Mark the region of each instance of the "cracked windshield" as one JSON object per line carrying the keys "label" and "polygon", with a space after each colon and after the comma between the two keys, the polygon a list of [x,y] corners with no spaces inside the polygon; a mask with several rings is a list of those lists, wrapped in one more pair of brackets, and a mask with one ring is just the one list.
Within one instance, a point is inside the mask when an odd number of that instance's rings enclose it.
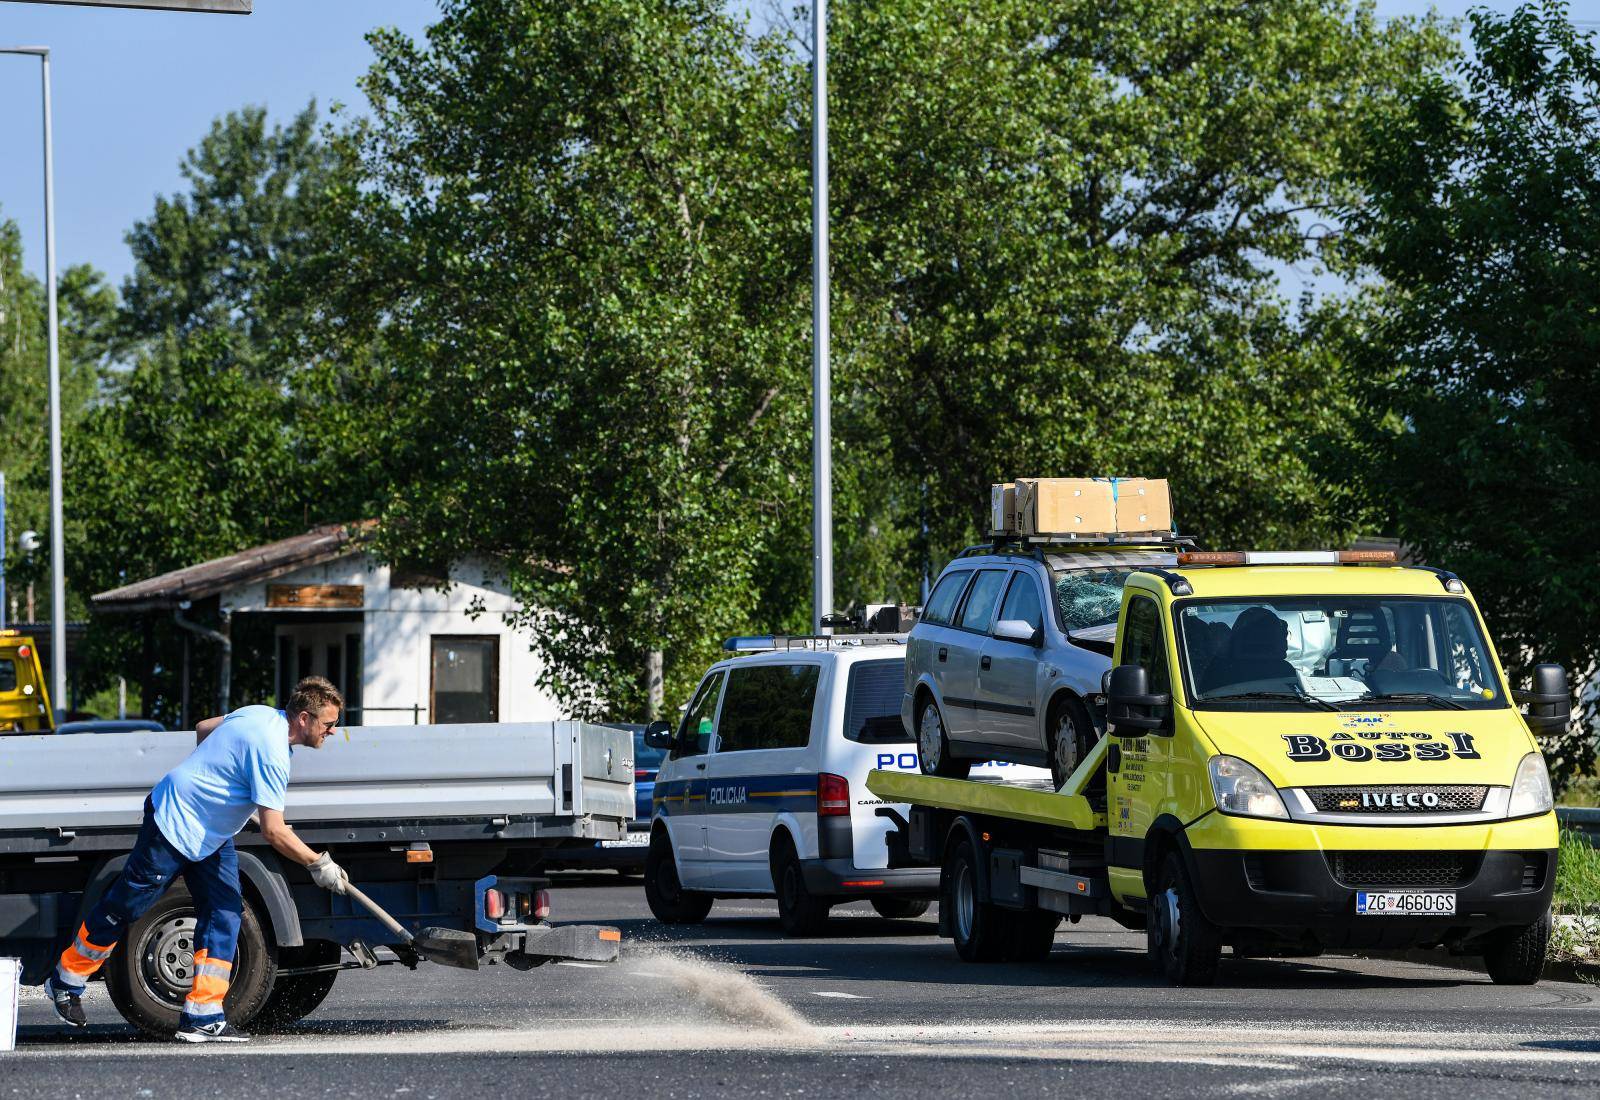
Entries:
{"label": "cracked windshield", "polygon": [[1344,596],[1246,601],[1206,601],[1184,605],[1178,616],[1185,682],[1195,705],[1215,709],[1245,706],[1359,710],[1369,705],[1446,709],[1486,709],[1505,705],[1497,674],[1471,608],[1464,601],[1449,599],[1353,597]]}

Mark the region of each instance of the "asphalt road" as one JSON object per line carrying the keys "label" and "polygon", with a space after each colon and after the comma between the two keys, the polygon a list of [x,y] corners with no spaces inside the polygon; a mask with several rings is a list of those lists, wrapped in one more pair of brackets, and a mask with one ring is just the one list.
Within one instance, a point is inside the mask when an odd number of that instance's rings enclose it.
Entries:
{"label": "asphalt road", "polygon": [[87,1001],[93,1026],[84,1034],[64,1035],[38,994],[25,990],[17,1053],[0,1056],[0,1100],[16,1097],[455,1097],[928,1096],[1066,1092],[1185,1097],[1485,1097],[1600,1093],[1600,1015],[1592,987],[1559,981],[1523,988],[1496,987],[1480,972],[1400,961],[1343,958],[1226,961],[1217,988],[1172,990],[1146,969],[1142,938],[1100,920],[1064,927],[1050,961],[1034,966],[961,964],[932,918],[887,922],[860,905],[839,911],[826,938],[783,940],[770,902],[720,902],[704,926],[667,930],[650,919],[639,885],[606,875],[557,875],[556,919],[614,923],[625,931],[624,958],[615,966],[557,965],[522,974],[499,966],[475,974],[432,967],[412,974],[399,967],[343,975],[323,1008],[291,1034],[258,1038],[246,1047],[197,1047],[136,1039],[96,985]]}

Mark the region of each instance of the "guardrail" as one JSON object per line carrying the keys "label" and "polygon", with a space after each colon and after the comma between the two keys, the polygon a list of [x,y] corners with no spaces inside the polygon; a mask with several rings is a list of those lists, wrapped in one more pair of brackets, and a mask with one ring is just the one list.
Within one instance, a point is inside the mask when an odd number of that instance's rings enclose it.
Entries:
{"label": "guardrail", "polygon": [[1600,808],[1592,807],[1558,807],[1556,809],[1558,821],[1562,828],[1570,829],[1582,835],[1592,843],[1600,847]]}

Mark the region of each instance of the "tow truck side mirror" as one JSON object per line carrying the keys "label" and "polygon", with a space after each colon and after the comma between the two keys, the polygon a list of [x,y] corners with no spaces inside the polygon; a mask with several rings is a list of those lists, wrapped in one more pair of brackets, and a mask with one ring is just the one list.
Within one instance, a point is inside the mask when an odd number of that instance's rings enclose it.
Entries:
{"label": "tow truck side mirror", "polygon": [[648,747],[665,750],[670,749],[672,744],[672,725],[665,721],[658,720],[649,724],[644,731],[643,740]]}
{"label": "tow truck side mirror", "polygon": [[1556,733],[1566,729],[1571,717],[1571,695],[1567,675],[1561,665],[1543,662],[1532,669],[1532,689],[1528,691],[1512,691],[1515,702],[1528,704],[1523,716],[1533,733]]}
{"label": "tow truck side mirror", "polygon": [[1171,701],[1169,695],[1150,693],[1148,670],[1141,665],[1125,664],[1117,666],[1110,671],[1107,685],[1107,730],[1114,736],[1132,738],[1165,728],[1170,716]]}

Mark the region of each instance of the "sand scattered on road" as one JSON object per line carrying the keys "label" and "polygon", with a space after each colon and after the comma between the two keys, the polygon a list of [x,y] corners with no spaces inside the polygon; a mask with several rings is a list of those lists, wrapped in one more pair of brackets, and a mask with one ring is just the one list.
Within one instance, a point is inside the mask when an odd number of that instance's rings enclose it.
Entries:
{"label": "sand scattered on road", "polygon": [[639,989],[642,1002],[653,1003],[665,989],[675,994],[675,1001],[687,997],[717,1017],[739,1027],[762,1030],[796,1038],[809,1038],[813,1028],[796,1012],[750,976],[732,966],[681,952],[652,948],[626,952],[617,965],[628,982]]}

